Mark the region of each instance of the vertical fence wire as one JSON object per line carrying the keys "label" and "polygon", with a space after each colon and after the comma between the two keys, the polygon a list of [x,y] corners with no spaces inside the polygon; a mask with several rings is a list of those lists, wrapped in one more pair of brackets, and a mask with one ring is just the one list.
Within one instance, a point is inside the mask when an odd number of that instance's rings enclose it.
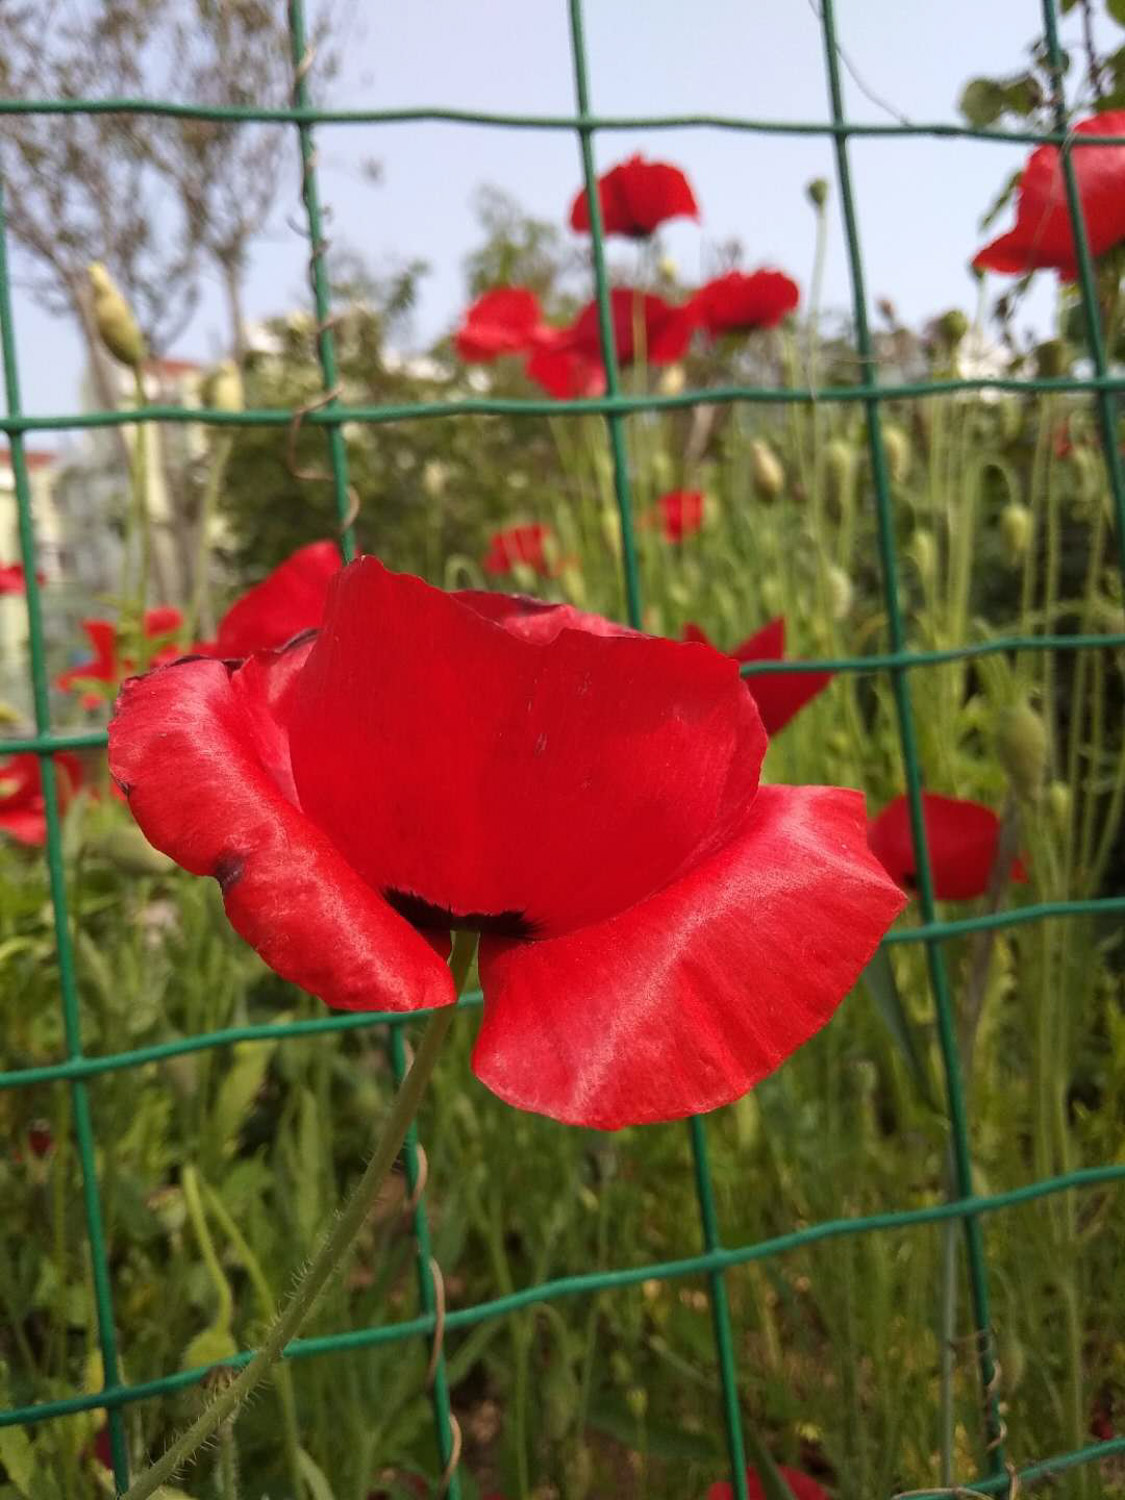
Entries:
{"label": "vertical fence wire", "polygon": [[[99,1193],[95,1139],[87,1082],[77,1077],[70,1082],[74,1116],[74,1128],[81,1171],[83,1198],[104,1391],[119,1385],[119,1361],[105,1231]],[[75,1061],[83,1055],[78,989],[69,919],[56,766],[50,752],[37,750],[47,829],[46,852],[67,1060]],[[35,727],[38,738],[50,736],[51,724],[42,606],[37,578],[37,547],[23,432],[14,429],[9,435],[9,449],[17,504],[20,551],[24,570]],[[23,415],[7,254],[7,231],[3,177],[0,173],[0,339],[8,416]],[[129,1463],[123,1418],[119,1407],[107,1411],[114,1481],[121,1490],[129,1481]],[[146,440],[142,429],[138,429],[137,442]]]}
{"label": "vertical fence wire", "polygon": [[[893,513],[881,419],[881,395],[867,314],[865,278],[851,173],[833,0],[821,0],[821,15],[826,71],[833,123],[837,126],[834,147],[844,226],[869,449],[875,495],[879,558],[891,648],[896,654],[905,650],[907,641],[899,590]],[[967,1109],[956,1034],[953,1003],[941,939],[928,938],[925,945],[928,974],[936,1010],[950,1124],[954,1172],[953,1193],[961,1199],[973,1197],[973,1175]],[[986,1443],[990,1471],[997,1476],[1005,1472],[1004,1433],[996,1392],[997,1368],[993,1355],[989,1286],[980,1221],[974,1213],[966,1213],[963,1222],[987,1436]],[[921,771],[908,673],[900,665],[890,670],[909,805],[919,902],[923,923],[934,922],[936,914],[934,887],[923,809]]]}
{"label": "vertical fence wire", "polygon": [[[317,346],[324,386],[323,407],[330,409],[337,400],[338,373],[324,232],[312,128],[304,119],[297,125],[302,173],[301,190],[305,207],[310,245],[309,276],[317,322]],[[412,1215],[419,1300],[424,1313],[433,1317],[438,1303],[431,1251],[428,1217],[423,1197],[417,1190],[422,1181],[417,1129],[412,1126],[402,1148],[408,1190],[415,1200]],[[461,1486],[455,1463],[456,1447],[444,1349],[438,1344],[432,1364],[431,1401],[437,1446],[443,1473],[442,1492],[452,1500],[461,1500]],[[349,562],[355,555],[354,516],[351,503],[346,446],[339,422],[328,424],[330,469],[344,558]],[[304,0],[288,0],[288,18],[294,76],[293,102],[304,109],[308,103],[308,76],[315,54],[308,44]],[[408,1069],[405,1041],[398,1026],[390,1027],[388,1050],[395,1086],[400,1085]]]}
{"label": "vertical fence wire", "polygon": [[[600,340],[608,394],[617,396],[621,389],[605,249],[605,231],[597,180],[582,0],[568,0],[571,42],[583,182],[588,206]],[[734,1500],[749,1500],[734,1340],[724,1271],[716,1269],[708,1273],[710,1304],[720,1380],[724,1424]],[[612,456],[614,489],[620,520],[623,578],[629,624],[638,629],[644,624],[625,430],[625,417],[613,410],[606,416]],[[704,1121],[696,1115],[688,1121],[702,1239],[707,1252],[718,1250],[721,1244]]]}

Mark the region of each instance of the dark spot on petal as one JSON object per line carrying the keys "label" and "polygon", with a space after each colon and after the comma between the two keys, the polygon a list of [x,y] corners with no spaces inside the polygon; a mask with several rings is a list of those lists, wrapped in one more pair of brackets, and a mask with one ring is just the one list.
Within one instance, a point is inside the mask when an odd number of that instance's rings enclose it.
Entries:
{"label": "dark spot on petal", "polygon": [[211,872],[225,895],[241,878],[244,871],[245,861],[243,857],[233,852],[228,852],[219,856],[214,865]]}
{"label": "dark spot on petal", "polygon": [[319,634],[318,627],[307,627],[276,648],[277,654],[283,654],[295,649],[313,639]]}
{"label": "dark spot on petal", "polygon": [[117,777],[112,778],[121,792],[128,800],[134,788],[134,784]]}
{"label": "dark spot on petal", "polygon": [[173,668],[190,663],[203,661],[212,662],[216,661],[226,669],[228,676],[244,664],[242,658],[216,658],[202,653],[192,653],[180,656],[171,661],[163,664],[163,669]]}
{"label": "dark spot on petal", "polygon": [[416,895],[391,888],[383,892],[385,898],[396,911],[415,927],[427,931],[467,930],[516,939],[528,939],[535,936],[535,926],[520,911],[505,911],[497,913],[456,913],[447,908],[440,907]]}
{"label": "dark spot on petal", "polygon": [[903,888],[909,892],[913,893],[917,893],[917,879],[915,870],[908,870],[903,874],[901,882]]}

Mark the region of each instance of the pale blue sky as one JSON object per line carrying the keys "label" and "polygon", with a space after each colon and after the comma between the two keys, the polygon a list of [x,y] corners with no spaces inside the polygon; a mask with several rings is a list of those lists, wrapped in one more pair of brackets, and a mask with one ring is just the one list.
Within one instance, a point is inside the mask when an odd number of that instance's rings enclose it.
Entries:
{"label": "pale blue sky", "polygon": [[[432,264],[415,321],[413,340],[421,345],[448,326],[463,301],[462,260],[476,240],[470,205],[476,188],[487,181],[508,190],[537,215],[562,219],[580,178],[574,136],[432,124],[322,129],[318,138],[323,196],[333,209],[333,235],[380,262],[390,257],[422,257]],[[809,0],[586,0],[593,107],[597,112],[627,114],[702,111],[784,119],[828,118],[819,22]],[[339,104],[381,106],[436,105],[532,112],[568,112],[574,103],[565,0],[425,0],[418,4],[361,3],[347,43],[345,68],[332,93]],[[870,297],[891,297],[905,321],[916,323],[956,303],[971,311],[975,296],[966,265],[981,238],[975,225],[997,188],[1022,159],[1023,149],[997,143],[855,140],[851,147]],[[686,279],[700,274],[708,243],[739,236],[752,263],[778,263],[807,288],[814,226],[803,188],[816,175],[835,181],[829,140],[693,131],[606,133],[596,145],[601,170],[636,149],[683,165],[696,187],[704,224],[671,226],[665,240]],[[959,87],[974,73],[1012,71],[1040,25],[1040,0],[836,0],[841,46],[871,91],[913,121],[953,120]],[[27,410],[57,413],[77,399],[80,350],[70,327],[50,320],[17,292],[18,333]],[[287,310],[304,298],[302,242],[284,220],[298,205],[295,143],[283,206],[256,253],[246,300],[251,317]],[[222,307],[213,289],[174,353],[210,359],[222,353]],[[845,309],[850,296],[835,198],[825,304]],[[1042,274],[1023,321],[1050,323],[1054,278]],[[848,110],[859,121],[891,118],[847,77]],[[371,186],[359,170],[365,157],[382,163],[382,181]]]}

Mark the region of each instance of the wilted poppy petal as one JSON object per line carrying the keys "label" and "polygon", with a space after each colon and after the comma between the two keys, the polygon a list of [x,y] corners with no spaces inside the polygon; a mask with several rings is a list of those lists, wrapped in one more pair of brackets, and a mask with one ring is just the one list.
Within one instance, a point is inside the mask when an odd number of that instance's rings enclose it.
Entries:
{"label": "wilted poppy petal", "polygon": [[459,356],[466,361],[489,362],[504,354],[523,353],[531,347],[541,323],[540,305],[534,293],[525,288],[511,287],[492,290],[479,297],[468,310],[453,340]]}
{"label": "wilted poppy petal", "polygon": [[783,272],[764,268],[752,273],[732,271],[705,284],[692,298],[691,313],[712,339],[726,333],[748,333],[758,329],[774,327],[799,305],[799,291],[795,282]]}
{"label": "wilted poppy petal", "polygon": [[479,963],[487,1004],[473,1059],[474,1071],[491,1090],[514,1105],[572,1123],[608,1129],[707,1111],[741,1096],[823,1026],[854,982],[905,900],[867,849],[862,794],[833,788],[761,787],[747,819],[724,845],[657,894],[597,925],[561,937],[520,944],[483,936]]}
{"label": "wilted poppy petal", "polygon": [[767,740],[733,665],[664,640],[564,630],[547,646],[520,639],[452,597],[365,557],[334,582],[325,622],[301,677],[291,731],[294,775],[303,806],[368,882],[456,916],[488,918],[477,925],[527,935],[555,933],[611,913],[658,889],[729,836],[752,796]]}
{"label": "wilted poppy petal", "polygon": [[222,662],[190,659],[125,683],[109,731],[110,768],[128,796],[130,808],[149,841],[192,873],[217,878],[231,924],[275,971],[339,1008],[404,1009],[443,1005],[454,999],[449,971],[427,942],[352,870],[330,840],[292,802],[282,725],[294,666],[282,651],[273,662],[263,656],[232,672]]}
{"label": "wilted poppy petal", "polygon": [[[671,164],[648,161],[638,154],[612,168],[598,180],[598,193],[604,232],[634,238],[645,238],[663,223],[677,217],[699,218],[698,206],[687,178],[680,169]],[[589,202],[584,188],[574,199],[570,214],[570,227],[577,232],[590,232]]]}
{"label": "wilted poppy petal", "polygon": [[337,543],[323,539],[300,548],[275,569],[260,583],[243,594],[231,607],[219,622],[214,643],[207,648],[209,653],[223,658],[237,658],[281,646],[305,630],[320,626],[330,580],[343,566]]}
{"label": "wilted poppy petal", "polygon": [[[976,898],[987,890],[1001,824],[992,809],[972,801],[926,792],[922,794],[924,824],[935,896],[940,899],[960,900]],[[870,847],[890,875],[904,889],[916,889],[917,871],[908,799],[902,794],[886,806],[872,822],[869,832]],[[1012,878],[1020,881],[1026,876],[1019,860],[1013,862]]]}
{"label": "wilted poppy petal", "polygon": [[[973,263],[976,268],[1021,275],[1037,268],[1056,268],[1066,280],[1076,275],[1076,253],[1060,151],[1055,145],[1042,145],[1031,154],[1019,181],[1014,227],[978,251]],[[1125,145],[1073,148],[1071,155],[1091,255],[1100,256],[1125,238]],[[1075,124],[1074,135],[1125,135],[1125,111],[1108,111]]]}

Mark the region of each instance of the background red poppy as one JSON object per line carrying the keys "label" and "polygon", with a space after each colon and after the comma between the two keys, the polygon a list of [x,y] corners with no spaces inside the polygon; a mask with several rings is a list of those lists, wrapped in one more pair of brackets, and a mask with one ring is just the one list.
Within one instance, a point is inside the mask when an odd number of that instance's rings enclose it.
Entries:
{"label": "background red poppy", "polygon": [[658,524],[666,541],[677,545],[702,529],[704,514],[704,498],[701,491],[674,491],[660,497],[649,515],[649,524]]}
{"label": "background red poppy", "polygon": [[799,291],[795,282],[783,272],[764,268],[748,274],[736,270],[707,282],[695,295],[690,306],[696,320],[713,339],[725,333],[745,333],[762,328],[773,328],[799,304]]}
{"label": "background red poppy", "polygon": [[245,657],[253,652],[280,646],[304,630],[318,626],[322,618],[331,580],[343,565],[339,546],[333,541],[321,540],[300,548],[269,574],[263,581],[240,596],[220,620],[214,641],[196,649],[222,657]]}
{"label": "background red poppy", "polygon": [[[649,237],[662,223],[678,217],[699,218],[699,210],[693,191],[684,173],[674,165],[649,161],[638,154],[612,168],[597,181],[604,232],[636,239]],[[570,213],[570,227],[577,232],[590,232],[589,205],[584,188],[574,199]]]}
{"label": "background red poppy", "polygon": [[491,576],[502,576],[510,573],[518,563],[531,569],[542,577],[551,577],[552,567],[545,550],[554,537],[550,526],[538,523],[531,523],[511,527],[494,533],[490,539],[489,548],[482,563],[485,573]]}
{"label": "background red poppy", "polygon": [[[690,343],[694,324],[689,308],[670,304],[658,295],[627,287],[615,287],[610,292],[611,316],[616,354],[619,365],[626,368],[637,360],[656,365],[673,363],[684,356]],[[583,309],[569,329],[560,331],[554,347],[583,355],[587,360],[600,363],[602,355],[597,301],[592,301]]]}
{"label": "background red poppy", "polygon": [[[978,897],[987,890],[1001,824],[993,810],[979,803],[923,791],[923,817],[935,896],[940,899],[963,900]],[[871,823],[868,843],[893,880],[905,889],[914,890],[918,878],[908,798],[902,794],[886,806]],[[1013,861],[1012,878],[1018,881],[1027,878],[1021,860]]]}
{"label": "background red poppy", "polygon": [[[743,679],[755,701],[767,732],[771,737],[783,729],[800,710],[828,686],[834,675],[829,672],[796,672],[748,676]],[[785,654],[785,620],[778,616],[729,653],[731,658],[741,663],[757,661],[782,661]],[[683,639],[712,646],[712,642],[698,625],[689,622],[684,626]]]}
{"label": "background red poppy", "polygon": [[[0,763],[0,830],[21,843],[32,846],[42,846],[46,840],[46,818],[40,759],[37,754],[28,753],[12,756]],[[73,754],[59,751],[54,754],[60,811],[64,811],[82,784],[83,776],[81,764]]]}
{"label": "background red poppy", "polygon": [[455,346],[460,357],[466,361],[489,362],[502,355],[527,352],[542,322],[539,302],[533,291],[518,287],[503,287],[486,292],[471,305],[454,337]]}

